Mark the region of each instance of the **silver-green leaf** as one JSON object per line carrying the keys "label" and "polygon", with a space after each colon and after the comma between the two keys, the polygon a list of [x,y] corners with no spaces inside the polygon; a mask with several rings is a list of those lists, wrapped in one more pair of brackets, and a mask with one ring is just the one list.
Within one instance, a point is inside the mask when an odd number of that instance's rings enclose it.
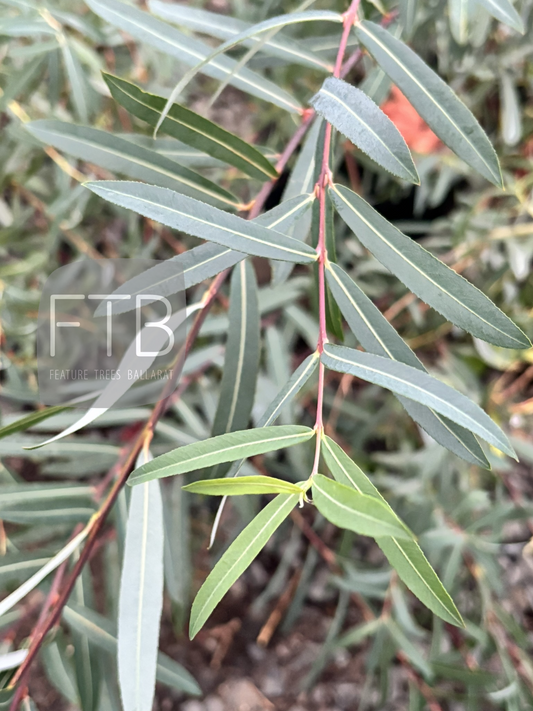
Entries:
{"label": "silver-green leaf", "polygon": [[355,32],[359,40],[408,99],[420,115],[442,141],[462,159],[496,186],[503,186],[502,176],[497,156],[488,138],[471,112],[443,80],[424,63],[422,59],[407,46],[382,27],[366,20],[356,25]]}
{"label": "silver-green leaf", "polygon": [[414,293],[453,323],[480,338],[499,346],[510,348],[528,348],[532,346],[526,335],[478,289],[392,225],[365,201],[346,187],[335,185],[331,191],[332,199],[341,217],[367,249]]}
{"label": "silver-green leaf", "polygon": [[328,77],[319,91],[310,101],[315,110],[355,145],[380,166],[394,175],[410,182],[419,184],[419,177],[407,144],[394,124],[364,92],[342,80],[334,77]]}
{"label": "silver-green leaf", "polygon": [[[351,329],[365,350],[372,353],[400,361],[425,372],[425,368],[410,348],[372,302],[349,276],[338,265],[328,262],[326,266],[326,276],[331,291]],[[399,400],[410,416],[438,442],[466,460],[486,468],[490,466],[475,436],[467,430],[435,412],[409,399],[399,396]]]}
{"label": "silver-green leaf", "polygon": [[263,227],[251,221],[247,221],[235,215],[228,214],[214,207],[164,188],[127,181],[98,181],[85,183],[90,190],[109,201],[169,226],[187,233],[251,255],[284,260],[299,263],[312,263],[318,257],[313,249],[272,229]]}
{"label": "silver-green leaf", "polygon": [[238,200],[229,192],[197,173],[154,151],[102,130],[53,120],[40,120],[26,124],[26,129],[44,143],[63,151],[72,156],[95,164],[113,172],[175,190],[181,193],[219,205],[226,205],[234,208],[238,206]]}
{"label": "silver-green leaf", "polygon": [[359,351],[349,348],[327,344],[322,355],[322,361],[328,368],[350,374],[388,389],[395,393],[411,399],[432,409],[473,432],[503,452],[516,459],[516,455],[509,441],[503,432],[479,406],[453,388],[411,366],[376,355]]}
{"label": "silver-green leaf", "polygon": [[164,544],[163,511],[159,481],[150,481],[132,490],[126,532],[124,556],[119,596],[118,633],[118,675],[124,711],[151,711],[155,689],[160,620],[163,602],[163,554]]}

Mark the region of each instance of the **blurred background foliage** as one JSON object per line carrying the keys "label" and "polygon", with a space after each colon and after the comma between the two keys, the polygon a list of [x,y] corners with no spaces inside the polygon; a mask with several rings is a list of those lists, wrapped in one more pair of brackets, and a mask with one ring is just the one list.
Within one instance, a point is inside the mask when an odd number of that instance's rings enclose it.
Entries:
{"label": "blurred background foliage", "polygon": [[[431,441],[408,417],[390,393],[346,375],[327,373],[327,428],[371,477],[418,538],[467,621],[460,631],[431,616],[394,576],[373,542],[340,532],[306,510],[290,519],[220,606],[207,629],[191,644],[183,636],[191,597],[222,550],[254,515],[256,502],[237,496],[226,509],[214,549],[206,551],[215,510],[204,498],[182,494],[180,481],[164,481],[166,602],[160,648],[192,671],[208,701],[185,700],[199,692],[193,681],[176,673],[158,687],[157,708],[193,711],[238,708],[239,698],[255,698],[256,707],[285,709],[518,710],[533,708],[533,550],[529,542],[533,529],[531,468],[533,464],[533,352],[502,350],[465,335],[404,290],[339,221],[336,231],[338,260],[357,280],[432,372],[480,404],[508,431],[521,460],[517,465],[489,450],[490,473],[467,464]],[[40,406],[35,376],[34,330],[41,288],[50,273],[63,264],[83,258],[146,256],[165,260],[198,242],[105,202],[80,185],[85,179],[113,177],[111,169],[73,158],[41,143],[24,128],[29,119],[51,118],[90,125],[147,146],[218,181],[247,203],[261,187],[235,170],[166,136],[153,140],[147,126],[117,107],[100,75],[104,69],[166,96],[184,71],[180,62],[106,24],[80,1],[0,0],[0,161],[1,425],[7,425]],[[395,29],[450,84],[481,122],[500,155],[506,190],[494,189],[442,145],[366,56],[353,68],[349,80],[364,87],[395,121],[414,154],[422,186],[413,188],[380,172],[348,143],[337,142],[336,174],[397,225],[480,288],[532,337],[533,291],[533,1],[515,3],[527,29],[524,37],[498,23],[475,0],[365,0],[361,6],[367,18],[389,13]],[[96,509],[102,481],[150,411],[146,408],[107,412],[87,430],[43,450],[23,451],[22,446],[41,440],[43,432],[59,432],[77,416],[65,411],[27,431],[0,439],[0,588],[10,592],[43,564]],[[44,648],[30,681],[31,709],[119,710],[112,646],[126,505],[125,491],[64,616],[61,627]],[[256,259],[262,327],[261,367],[252,417],[257,420],[274,393],[315,346],[317,330],[312,274],[300,268],[282,286],[271,287],[268,264]],[[153,454],[209,436],[216,409],[227,323],[227,287],[216,303],[185,366],[180,397],[156,427]],[[201,76],[189,86],[186,104],[264,149],[274,161],[297,128],[296,118],[230,87],[209,107],[217,82]],[[306,102],[321,84],[322,74],[259,51],[248,64]],[[0,621],[0,655],[24,645],[50,583],[45,581]],[[305,447],[288,450],[286,460],[261,456],[246,464],[249,473],[267,471],[295,481],[307,478],[313,453]],[[213,0],[212,4],[186,3],[253,22],[296,8],[294,3]],[[334,58],[341,33],[312,24],[285,31],[328,60]],[[312,425],[315,406],[312,383],[307,385],[286,419]],[[267,207],[277,205],[294,165],[294,159],[271,192]],[[317,2],[311,7],[344,10],[343,2]],[[56,484],[44,497],[38,483]],[[206,287],[201,285],[189,296],[192,304]],[[0,672],[0,686],[8,684],[10,673]]]}

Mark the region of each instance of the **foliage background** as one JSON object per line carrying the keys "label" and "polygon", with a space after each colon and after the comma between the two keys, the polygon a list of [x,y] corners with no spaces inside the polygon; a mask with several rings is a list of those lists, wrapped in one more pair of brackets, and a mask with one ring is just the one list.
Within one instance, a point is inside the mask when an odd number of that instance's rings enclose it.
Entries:
{"label": "foliage background", "polygon": [[[518,465],[491,453],[492,472],[469,466],[426,438],[389,393],[344,375],[328,374],[327,428],[344,445],[414,531],[466,619],[466,630],[456,630],[435,618],[400,585],[373,542],[340,532],[307,514],[288,521],[218,609],[206,629],[190,644],[183,633],[191,597],[222,550],[254,515],[256,502],[236,498],[224,516],[215,550],[205,551],[215,510],[206,499],[182,494],[178,481],[165,482],[167,590],[160,647],[194,674],[208,700],[192,701],[178,689],[158,686],[157,708],[190,710],[236,708],[238,702],[279,709],[525,709],[533,707],[533,667],[530,663],[533,561],[530,550],[533,383],[532,351],[508,352],[466,336],[411,296],[338,223],[338,256],[431,371],[483,406],[509,433],[522,461]],[[0,251],[3,425],[37,405],[33,331],[41,285],[54,268],[83,256],[168,258],[198,242],[103,202],[80,185],[81,180],[113,176],[99,167],[46,149],[23,127],[27,119],[52,118],[87,124],[118,133],[150,134],[111,100],[100,73],[103,69],[167,95],[183,70],[176,61],[104,24],[82,2],[34,4],[25,0],[1,0],[0,5],[0,181]],[[379,82],[377,97],[414,151],[422,185],[413,190],[377,171],[349,144],[340,142],[335,158],[338,174],[396,224],[466,276],[532,336],[533,283],[529,275],[533,249],[533,5],[526,0],[516,3],[529,31],[521,38],[470,2],[467,28],[454,22],[461,2],[404,1],[398,8],[402,37],[449,82],[482,123],[501,158],[507,190],[488,187],[420,125],[400,96]],[[1,484],[48,481],[88,484],[82,508],[68,500],[45,505],[26,496],[11,510],[2,509],[0,586],[10,592],[67,540],[77,522],[92,513],[99,483],[148,413],[140,409],[105,414],[92,429],[48,449],[25,452],[21,447],[63,427],[73,419],[69,413],[0,440]],[[257,418],[279,386],[316,344],[317,323],[312,277],[303,269],[281,287],[271,288],[267,263],[256,259],[262,320],[261,367],[252,417]],[[114,664],[66,616],[57,634],[46,645],[28,688],[37,708],[119,709]],[[227,289],[215,303],[186,367],[187,388],[155,429],[154,454],[209,436],[215,415],[227,323]],[[187,105],[278,156],[296,128],[293,117],[228,87],[213,107],[207,105],[217,83],[202,76],[188,88]],[[121,499],[71,602],[115,620],[125,502]],[[258,53],[250,63],[305,102],[323,81],[320,75]],[[0,621],[1,652],[20,647],[36,619],[48,587],[46,582]],[[246,203],[261,185],[204,156],[182,150],[179,158],[231,189]],[[312,452],[289,449],[287,459],[256,458],[251,466],[296,481],[306,478]],[[253,22],[290,9],[280,3],[214,3],[207,8]],[[340,35],[305,25],[295,32],[324,56],[334,58]],[[312,425],[315,405],[309,383],[287,418]],[[351,73],[353,83],[377,79],[371,62],[365,57]],[[268,208],[277,203],[294,161],[269,196]],[[155,148],[170,155],[180,147],[161,137]],[[363,3],[365,15],[378,17],[382,5]],[[78,662],[85,650],[91,655],[88,666]],[[195,301],[206,285],[196,288]]]}

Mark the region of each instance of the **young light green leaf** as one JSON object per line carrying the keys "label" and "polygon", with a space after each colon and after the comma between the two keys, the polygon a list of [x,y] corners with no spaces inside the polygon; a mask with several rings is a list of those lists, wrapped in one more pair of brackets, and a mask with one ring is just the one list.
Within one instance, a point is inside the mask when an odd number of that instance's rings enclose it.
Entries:
{"label": "young light green leaf", "polygon": [[[115,0],[86,0],[87,5],[97,14],[112,25],[160,51],[177,59],[186,65],[193,66],[211,54],[211,47],[198,40],[186,35],[170,25],[131,5]],[[241,90],[272,103],[292,113],[298,113],[301,109],[299,102],[284,90],[255,72],[242,67],[231,78],[231,84]],[[215,61],[211,62],[202,69],[203,73],[215,79],[224,80],[234,69],[235,61],[227,57],[218,57]]]}
{"label": "young light green leaf", "polygon": [[[261,152],[241,139],[191,110],[178,104],[173,104],[161,126],[163,132],[203,152],[238,168],[253,178],[265,180],[277,177],[276,169]],[[148,93],[131,83],[112,75],[104,73],[103,77],[107,84],[114,99],[128,111],[140,119],[155,127],[166,102],[165,98]]]}
{"label": "young light green leaf", "polygon": [[[132,309],[136,301],[134,297],[142,294],[144,297],[143,304],[150,304],[149,295],[157,294],[161,296],[168,296],[195,285],[236,264],[247,256],[243,253],[212,243],[205,243],[155,266],[126,282],[113,292],[112,296],[124,294],[131,295],[129,300],[120,299],[113,302],[113,314],[119,314]],[[279,230],[283,230],[306,211],[314,198],[310,195],[298,195],[256,218],[255,222],[261,226]],[[105,315],[105,303],[96,309],[95,316]]]}
{"label": "young light green leaf", "polygon": [[[148,481],[132,491],[129,509],[119,597],[118,630],[118,676],[124,711],[151,711],[155,690],[160,621],[163,602],[163,549],[164,545],[163,512],[159,481]],[[141,455],[140,462],[145,463],[145,456]]]}
{"label": "young light green leaf", "polygon": [[491,143],[471,112],[459,99],[446,83],[436,74],[408,47],[385,29],[374,23],[365,20],[355,26],[355,32],[359,40],[408,99],[417,111],[439,138],[461,158],[499,188],[503,186],[499,162]]}
{"label": "young light green leaf", "polygon": [[299,495],[279,495],[263,509],[239,535],[219,560],[200,589],[192,605],[190,627],[190,638],[194,638],[206,621],[218,603],[233,584],[248,567],[266,544],[272,535],[298,503]]}
{"label": "young light green leaf", "polygon": [[367,249],[414,293],[453,323],[482,339],[507,348],[528,348],[532,346],[526,335],[478,289],[392,225],[366,202],[349,189],[336,184],[331,191],[331,196],[341,217]]}
{"label": "young light green leaf", "polygon": [[202,441],[187,445],[160,456],[136,469],[127,481],[131,485],[135,485],[158,478],[181,474],[199,469],[288,447],[307,441],[314,435],[314,431],[306,426],[280,426],[264,427],[225,434]]}
{"label": "young light green leaf", "polygon": [[163,188],[126,181],[99,181],[85,183],[86,187],[107,200],[179,230],[248,254],[301,263],[310,263],[316,260],[316,252],[306,245],[273,230],[224,212],[193,199]]}
{"label": "young light green leaf", "polygon": [[[426,372],[424,366],[374,304],[345,272],[338,265],[328,262],[326,266],[326,276],[330,289],[350,327],[366,351],[402,362]],[[455,423],[427,408],[406,398],[399,396],[400,401],[410,416],[438,442],[466,460],[486,468],[490,466],[475,436]]]}
{"label": "young light green leaf", "polygon": [[[111,654],[116,656],[117,646],[117,640],[114,625],[107,619],[93,610],[70,602],[63,610],[63,617],[68,626],[87,636],[90,642],[99,648]],[[157,681],[177,690],[196,696],[201,695],[201,690],[195,680],[189,672],[179,664],[163,653],[159,652],[157,656],[156,677]]]}
{"label": "young light green leaf", "polygon": [[301,495],[305,492],[301,487],[286,481],[267,476],[256,475],[258,476],[249,476],[213,479],[194,482],[183,487],[184,490],[194,493],[206,495],[223,496],[248,495],[251,494],[296,494]]}
{"label": "young light green leaf", "polygon": [[515,453],[506,436],[484,411],[467,397],[424,372],[405,364],[384,357],[347,348],[327,344],[321,359],[328,368],[347,373],[389,389],[393,392],[423,404],[473,432],[509,456],[516,458]]}
{"label": "young light green leaf", "polygon": [[63,411],[70,409],[68,406],[58,405],[33,412],[26,416],[9,423],[0,428],[0,438],[6,437],[17,432],[26,430],[31,428],[35,425]]}
{"label": "young light green leaf", "polygon": [[395,125],[368,96],[360,90],[340,79],[330,76],[325,81],[320,90],[310,101],[315,110],[355,145],[379,165],[394,175],[419,185],[419,177],[408,147]]}
{"label": "young light green leaf", "polygon": [[485,8],[490,14],[501,22],[507,25],[522,34],[525,34],[525,28],[522,19],[510,0],[477,0],[477,2]]}
{"label": "young light green leaf", "polygon": [[[394,537],[378,536],[376,540],[391,564],[397,571],[403,581],[420,600],[435,614],[454,625],[463,626],[461,617],[454,603],[416,542]],[[388,504],[368,478],[343,450],[340,446],[328,437],[324,435],[322,454],[329,469],[337,481],[353,488],[360,493],[377,498],[386,506],[390,508]]]}
{"label": "young light green leaf", "polygon": [[64,151],[70,155],[96,164],[113,172],[166,187],[202,200],[234,207],[238,206],[238,200],[230,193],[204,177],[156,152],[99,129],[50,120],[40,120],[26,124],[27,130],[46,144]]}
{"label": "young light green leaf", "polygon": [[400,578],[407,586],[432,612],[446,621],[458,627],[464,627],[463,621],[453,601],[425,556],[421,549],[415,541],[407,541],[392,537],[379,537],[375,539],[391,565],[397,572]]}
{"label": "young light green leaf", "polygon": [[[221,39],[229,39],[249,30],[252,24],[236,18],[185,5],[164,3],[157,0],[150,0],[148,6],[153,13],[163,19],[189,29]],[[261,51],[280,58],[286,61],[316,68],[329,72],[333,72],[333,65],[324,60],[320,56],[309,51],[303,42],[290,38],[286,38],[279,36],[269,38],[261,47]],[[254,47],[260,42],[260,38],[254,36],[242,42],[246,47]]]}
{"label": "young light green leaf", "polygon": [[[294,372],[286,383],[280,390],[276,396],[259,419],[257,423],[257,427],[265,427],[272,424],[276,421],[284,407],[289,403],[301,389],[309,379],[316,369],[320,360],[318,351],[316,351],[306,358]],[[210,539],[210,548],[213,545],[225,502],[223,498],[219,507],[213,526]],[[234,462],[227,473],[227,477],[236,477],[243,466],[245,459]]]}
{"label": "young light green leaf", "polygon": [[356,492],[350,487],[328,478],[320,474],[316,474],[313,478],[312,488],[313,496],[313,502],[319,511],[325,518],[339,527],[347,529],[363,535],[374,537],[385,535],[393,535],[401,538],[412,539],[412,534],[391,509],[377,498]]}
{"label": "young light green leaf", "polygon": [[213,436],[244,429],[248,426],[254,399],[259,362],[259,326],[260,320],[257,296],[257,285],[254,269],[249,260],[243,260],[233,271],[231,282],[228,334],[226,348],[223,374],[220,389],[220,394],[212,431]]}
{"label": "young light green leaf", "polygon": [[343,22],[343,17],[338,12],[325,11],[308,11],[291,13],[274,17],[254,25],[223,43],[186,73],[173,90],[162,112],[155,130],[157,131],[165,118],[172,104],[198,72],[205,71],[205,67],[212,66],[215,59],[228,50],[246,40],[259,35],[270,30],[309,21],[318,21]]}

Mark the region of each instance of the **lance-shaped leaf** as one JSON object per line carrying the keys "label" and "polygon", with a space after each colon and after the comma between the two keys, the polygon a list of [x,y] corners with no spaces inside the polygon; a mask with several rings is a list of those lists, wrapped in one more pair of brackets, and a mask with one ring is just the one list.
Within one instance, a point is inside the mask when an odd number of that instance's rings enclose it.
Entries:
{"label": "lance-shaped leaf", "polygon": [[[257,423],[258,427],[265,427],[273,424],[277,419],[283,409],[295,396],[307,382],[317,368],[320,359],[318,351],[316,351],[306,358],[294,372],[272,401],[263,414],[259,419]],[[210,548],[213,545],[225,502],[224,498],[220,505],[214,522],[210,539]],[[234,462],[227,473],[227,477],[236,477],[239,473],[243,465],[245,460],[242,459]]]}
{"label": "lance-shaped leaf", "polygon": [[213,425],[212,434],[217,435],[244,429],[248,426],[254,399],[259,361],[259,325],[260,321],[257,294],[257,285],[254,269],[249,260],[243,260],[233,271],[231,282],[229,318],[229,326],[219,400]]}
{"label": "lance-shaped leaf", "polygon": [[313,478],[312,488],[314,504],[325,518],[339,527],[353,531],[362,535],[374,537],[382,535],[394,535],[400,538],[412,539],[412,534],[391,509],[377,498],[358,493],[352,488],[317,473]]}
{"label": "lance-shaped leaf", "polygon": [[[212,53],[212,48],[200,41],[184,34],[174,27],[131,5],[115,0],[87,0],[86,4],[97,14],[112,25],[160,51],[177,59],[186,65],[194,66]],[[287,92],[262,76],[246,68],[239,68],[231,78],[230,83],[235,87],[274,104],[290,112],[297,113],[301,108],[299,102]],[[223,80],[232,75],[237,63],[228,57],[218,57],[203,68],[202,72],[215,79]]]}
{"label": "lance-shaped leaf", "polygon": [[267,476],[256,475],[258,476],[247,476],[236,478],[225,478],[198,481],[184,486],[183,489],[192,493],[217,496],[228,496],[258,494],[294,494],[301,495],[305,492],[301,487],[286,481]]}
{"label": "lance-shaped leaf", "polygon": [[[402,362],[426,372],[425,368],[410,348],[372,302],[347,274],[338,265],[328,262],[326,271],[326,275],[329,286],[348,324],[365,350]],[[411,400],[399,396],[399,400],[412,418],[417,422],[438,442],[466,460],[487,468],[491,467],[475,437],[468,431],[435,412]]]}
{"label": "lance-shaped leaf", "polygon": [[216,61],[220,61],[219,56],[223,54],[228,50],[249,39],[278,28],[310,21],[317,21],[344,22],[341,14],[329,11],[322,10],[318,11],[306,11],[277,16],[256,24],[229,39],[218,47],[186,73],[173,90],[163,110],[156,130],[165,118],[172,104],[198,72],[205,71],[205,67],[211,66]]}
{"label": "lance-shaped leaf", "polygon": [[510,0],[476,0],[481,5],[494,17],[503,23],[523,34],[525,33],[525,28],[522,19]]}
{"label": "lance-shaped leaf", "polygon": [[516,458],[514,450],[505,435],[483,410],[468,398],[430,375],[408,365],[376,355],[328,344],[324,350],[322,361],[328,368],[353,375],[369,382],[374,383],[422,404],[432,409],[473,432],[509,456]]}
{"label": "lance-shaped leaf", "polygon": [[[222,39],[229,39],[249,30],[253,25],[237,18],[179,4],[171,4],[154,0],[150,0],[148,6],[153,13],[165,20],[198,32]],[[278,35],[269,38],[261,44],[261,51],[289,62],[320,69],[329,72],[333,72],[333,65],[307,49],[304,42]],[[253,47],[260,43],[263,38],[254,36],[242,42],[246,47]]]}
{"label": "lance-shaped leaf", "polygon": [[[278,176],[275,168],[261,152],[235,135],[187,108],[178,104],[173,104],[161,126],[163,132],[203,152],[238,168],[252,177],[261,180],[266,180]],[[103,77],[107,84],[114,99],[128,111],[155,128],[166,102],[164,98],[144,91],[134,84],[104,72]]]}
{"label": "lance-shaped leaf", "polygon": [[[452,599],[424,555],[416,541],[384,536],[378,536],[376,541],[405,584],[432,612],[446,621],[458,626],[464,626],[461,616]],[[324,435],[323,440],[322,455],[332,474],[338,482],[352,487],[359,493],[375,497],[388,507],[388,504],[368,478],[343,450],[340,446],[328,437]]]}
{"label": "lance-shaped leaf", "polygon": [[392,225],[365,201],[350,190],[336,184],[330,194],[341,217],[367,249],[414,293],[453,323],[480,338],[500,346],[510,348],[527,348],[531,345],[526,335],[478,289]]}
{"label": "lance-shaped leaf", "polygon": [[86,187],[109,201],[179,230],[248,254],[301,263],[310,263],[316,261],[317,253],[308,246],[278,232],[222,211],[193,199],[163,188],[126,181],[99,181],[85,183]]}
{"label": "lance-shaped leaf", "polygon": [[408,99],[417,111],[439,138],[461,158],[495,185],[503,186],[500,168],[497,156],[489,140],[473,115],[444,81],[424,63],[422,59],[403,43],[379,25],[366,20],[356,25],[355,32],[359,40]]}
{"label": "lance-shaped leaf", "polygon": [[300,496],[296,495],[279,495],[263,509],[239,535],[219,560],[199,591],[192,605],[190,627],[190,634],[191,640],[198,633],[218,603],[233,584],[254,560],[276,530],[287,517],[298,502]]}
{"label": "lance-shaped leaf", "polygon": [[419,177],[408,147],[395,125],[365,93],[344,81],[334,77],[328,77],[319,91],[310,101],[315,110],[355,145],[379,165],[400,178],[419,184]]}
{"label": "lance-shaped leaf", "polygon": [[394,537],[377,537],[376,541],[392,566],[406,585],[432,612],[446,621],[458,627],[464,627],[464,623],[453,601],[425,556],[418,544],[414,541],[401,540]]}
{"label": "lance-shaped leaf", "polygon": [[69,409],[69,406],[58,405],[33,412],[27,416],[19,418],[0,428],[0,439],[20,431],[24,431],[31,428],[35,425],[59,413]]}
{"label": "lance-shaped leaf", "polygon": [[[95,611],[91,609],[71,603],[63,609],[63,618],[69,626],[87,637],[92,644],[106,652],[115,655],[117,650],[117,638],[113,623]],[[156,677],[157,681],[170,687],[194,696],[201,696],[201,690],[192,675],[183,667],[165,654],[159,652],[157,656]]]}
{"label": "lance-shaped leaf", "polygon": [[235,432],[222,435],[181,447],[158,457],[135,470],[128,480],[129,485],[135,485],[158,478],[180,474],[211,466],[292,446],[306,441],[312,437],[314,433],[310,428],[303,426],[273,426]]}
{"label": "lance-shaped leaf", "polygon": [[239,201],[229,192],[195,172],[154,151],[104,131],[86,126],[79,126],[65,122],[49,120],[40,120],[25,125],[27,129],[42,142],[83,160],[91,162],[110,171],[165,187],[207,201],[236,207]]}
{"label": "lance-shaped leaf", "polygon": [[[163,511],[159,481],[148,481],[132,491],[129,509],[119,597],[118,630],[118,675],[124,711],[151,711],[155,690],[160,621],[163,602],[163,554],[164,544]],[[141,454],[140,460],[144,463],[145,457]]]}
{"label": "lance-shaped leaf", "polygon": [[[114,291],[112,295],[131,295],[130,299],[121,299],[113,301],[113,313],[118,314],[133,309],[137,295],[144,295],[143,304],[151,303],[148,295],[168,296],[197,284],[236,264],[245,258],[246,254],[212,243],[206,243],[187,251],[151,268],[126,282]],[[254,222],[264,227],[282,231],[301,215],[308,210],[314,197],[313,195],[298,195],[256,218]],[[95,312],[96,317],[105,315],[106,304],[102,303]]]}

